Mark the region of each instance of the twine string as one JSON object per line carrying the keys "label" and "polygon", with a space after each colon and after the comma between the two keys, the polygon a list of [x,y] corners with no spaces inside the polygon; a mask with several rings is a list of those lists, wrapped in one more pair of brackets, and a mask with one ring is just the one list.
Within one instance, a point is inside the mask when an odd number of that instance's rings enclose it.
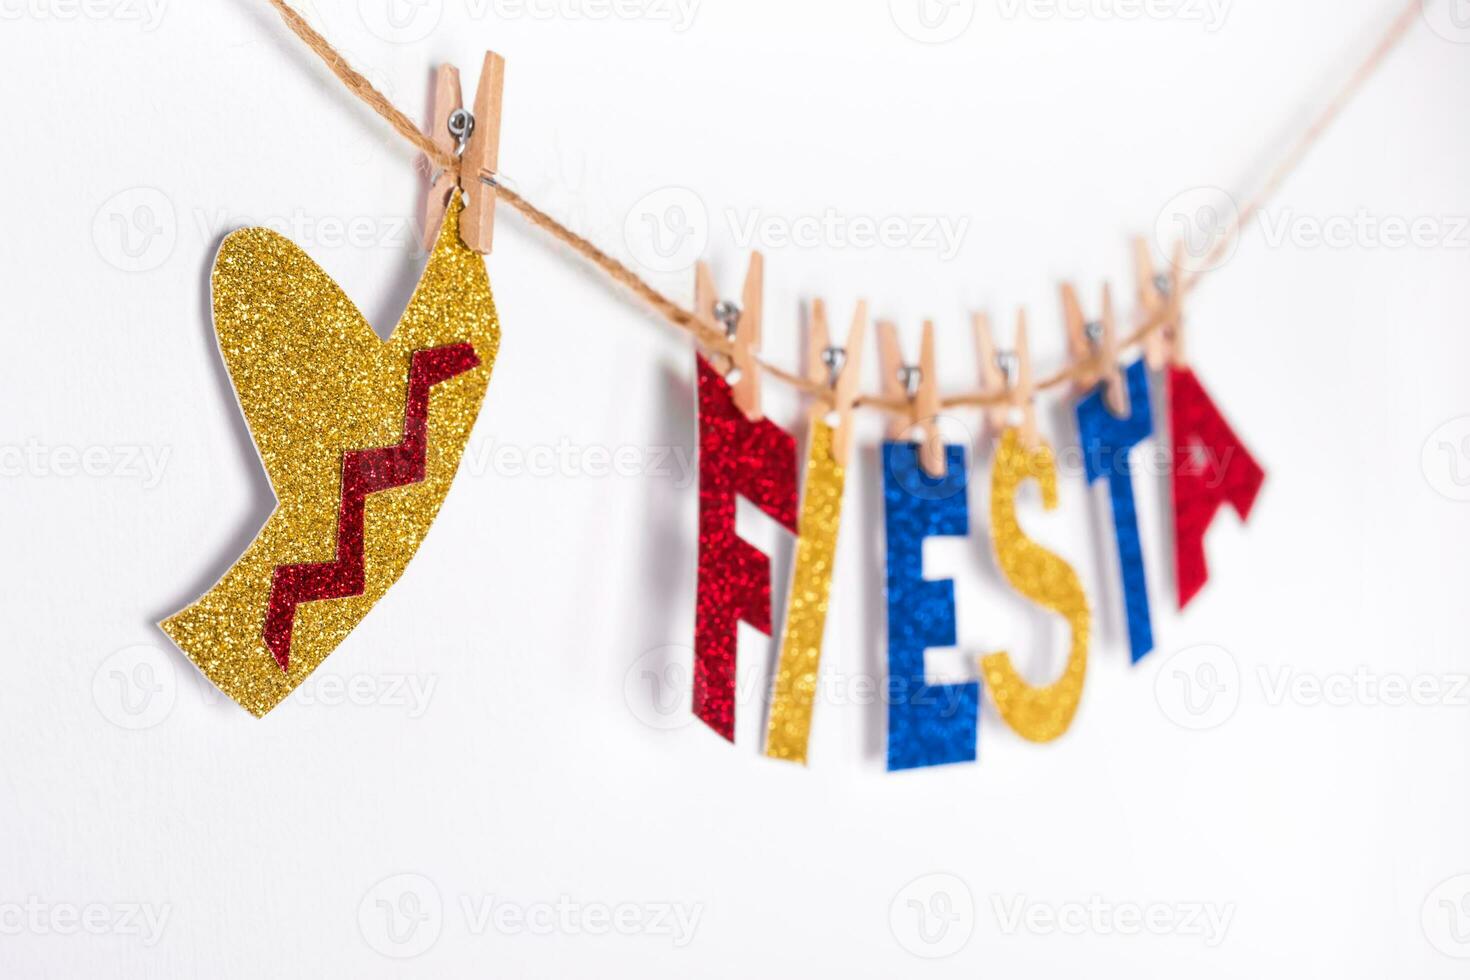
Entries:
{"label": "twine string", "polygon": [[[1319,114],[1292,143],[1252,197],[1235,214],[1226,231],[1193,272],[1177,276],[1182,301],[1239,239],[1244,228],[1276,193],[1402,39],[1420,14],[1423,0],[1408,0],[1374,47]],[[623,263],[524,198],[489,171],[475,175],[496,185],[496,195],[529,221],[630,292],[670,324],[688,333],[706,350],[729,356],[734,346],[722,331],[672,300]],[[285,0],[267,0],[285,23],[355,96],[387,122],[391,128],[445,172],[461,180],[460,159],[442,149],[357,70]],[[831,389],[756,356],[755,361],[763,372],[803,393],[831,404]],[[1094,359],[1072,363],[1037,381],[1034,390],[1050,390],[1111,367]],[[942,397],[941,407],[981,407],[1008,403],[1009,393],[975,391]],[[1132,348],[1169,323],[1168,306],[1143,322],[1120,343],[1120,348]],[[892,412],[908,412],[907,402],[881,396],[860,396],[857,405]]]}

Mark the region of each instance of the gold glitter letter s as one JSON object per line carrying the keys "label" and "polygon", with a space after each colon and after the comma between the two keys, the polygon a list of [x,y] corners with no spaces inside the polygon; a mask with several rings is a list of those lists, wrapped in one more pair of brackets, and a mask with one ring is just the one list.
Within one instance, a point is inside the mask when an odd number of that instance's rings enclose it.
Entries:
{"label": "gold glitter letter s", "polygon": [[1057,473],[1051,448],[1043,442],[1032,451],[1021,446],[1017,430],[1007,429],[1004,434],[994,463],[991,509],[992,530],[998,563],[1010,584],[1024,596],[1067,619],[1071,630],[1071,648],[1063,675],[1050,686],[1034,687],[1019,675],[1005,651],[982,657],[980,670],[1003,719],[1018,735],[1035,742],[1048,742],[1064,734],[1070,726],[1081,697],[1085,681],[1090,618],[1086,596],[1072,566],[1025,536],[1014,513],[1016,489],[1028,478],[1039,482],[1046,510],[1057,507]]}
{"label": "gold glitter letter s", "polygon": [[782,635],[781,651],[769,715],[766,752],[769,757],[805,763],[842,508],[845,479],[844,467],[834,460],[832,451],[833,429],[818,418],[812,422],[799,523],[797,551]]}

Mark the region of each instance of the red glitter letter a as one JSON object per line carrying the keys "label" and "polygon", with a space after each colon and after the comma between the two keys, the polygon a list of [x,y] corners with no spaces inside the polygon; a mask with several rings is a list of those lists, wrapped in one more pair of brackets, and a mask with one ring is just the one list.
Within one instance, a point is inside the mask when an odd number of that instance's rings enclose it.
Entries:
{"label": "red glitter letter a", "polygon": [[1219,508],[1228,502],[1244,521],[1248,517],[1266,474],[1235,434],[1191,370],[1172,366],[1167,369],[1173,448],[1173,476],[1176,564],[1180,609],[1184,608],[1203,586],[1208,577],[1204,546],[1204,535]]}
{"label": "red glitter letter a", "polygon": [[733,741],[738,621],[742,620],[769,635],[771,631],[771,577],[768,557],[735,535],[736,495],[744,496],[793,534],[797,532],[797,452],[794,438],[768,420],[752,422],[735,406],[729,385],[702,357],[698,357],[700,513],[693,708],[696,715],[724,738]]}

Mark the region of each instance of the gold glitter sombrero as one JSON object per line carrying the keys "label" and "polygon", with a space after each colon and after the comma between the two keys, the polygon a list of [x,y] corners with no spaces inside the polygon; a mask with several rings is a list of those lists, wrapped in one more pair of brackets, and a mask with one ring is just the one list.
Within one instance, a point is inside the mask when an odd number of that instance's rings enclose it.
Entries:
{"label": "gold glitter sombrero", "polygon": [[213,316],[220,349],[277,500],[276,509],[249,548],[203,597],[159,625],[219,689],[259,717],[279,703],[339,645],[405,570],[446,496],[480,409],[498,348],[499,326],[483,258],[460,242],[460,202],[452,201],[423,274],[392,336],[384,342],[331,278],[291,241],[267,229],[249,227],[225,238],[212,271]]}

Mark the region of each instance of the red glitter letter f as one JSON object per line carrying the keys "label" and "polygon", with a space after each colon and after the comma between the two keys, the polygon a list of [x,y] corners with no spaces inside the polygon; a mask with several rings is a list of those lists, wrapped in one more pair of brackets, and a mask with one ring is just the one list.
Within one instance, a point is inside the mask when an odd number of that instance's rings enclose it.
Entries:
{"label": "red glitter letter f", "polygon": [[733,741],[738,623],[742,620],[769,635],[771,631],[771,581],[769,558],[735,534],[736,495],[744,496],[794,535],[797,531],[797,452],[794,438],[768,420],[752,422],[735,406],[729,385],[702,357],[698,357],[700,516],[693,705],[694,714],[727,740]]}

